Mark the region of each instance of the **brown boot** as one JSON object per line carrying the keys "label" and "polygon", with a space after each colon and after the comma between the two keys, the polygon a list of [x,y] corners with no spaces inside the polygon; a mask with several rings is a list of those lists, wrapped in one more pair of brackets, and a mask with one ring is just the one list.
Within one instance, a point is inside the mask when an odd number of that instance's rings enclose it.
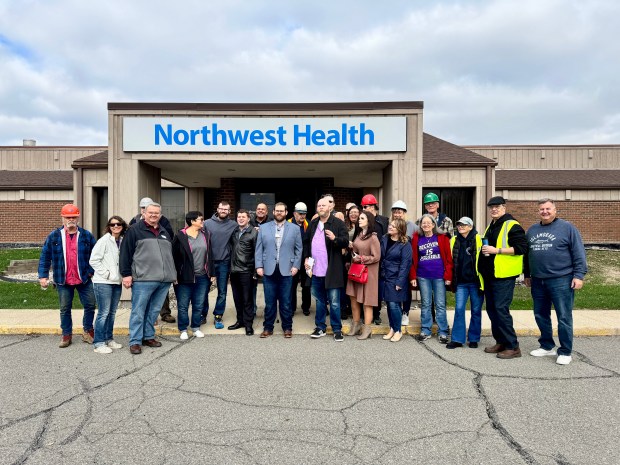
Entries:
{"label": "brown boot", "polygon": [[508,359],[517,358],[522,356],[520,349],[518,347],[514,349],[506,349],[496,354],[497,358],[504,359]]}
{"label": "brown boot", "polygon": [[92,344],[94,340],[94,329],[90,329],[92,330],[85,331],[83,332],[82,337],[82,341],[89,344]]}
{"label": "brown boot", "polygon": [[59,348],[65,348],[72,344],[72,336],[70,335],[66,335],[68,336],[63,335],[61,341],[59,345]]}
{"label": "brown boot", "polygon": [[487,353],[498,353],[506,349],[505,348],[503,345],[499,344],[495,344],[495,345],[489,347],[485,347],[484,352]]}
{"label": "brown boot", "polygon": [[349,331],[346,336],[354,336],[360,333],[361,327],[360,321],[359,320],[357,321],[352,321],[351,325],[350,326]]}
{"label": "brown boot", "polygon": [[359,340],[364,340],[370,338],[372,334],[372,329],[370,325],[363,324],[362,329],[361,335],[360,335],[356,338]]}

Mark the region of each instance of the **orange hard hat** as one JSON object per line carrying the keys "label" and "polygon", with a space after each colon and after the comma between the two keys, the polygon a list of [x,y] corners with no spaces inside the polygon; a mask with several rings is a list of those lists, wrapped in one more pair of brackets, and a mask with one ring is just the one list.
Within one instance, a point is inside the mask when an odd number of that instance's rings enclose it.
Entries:
{"label": "orange hard hat", "polygon": [[363,206],[372,205],[378,205],[378,202],[374,195],[370,194],[365,194],[367,195],[364,195],[361,201],[361,205]]}
{"label": "orange hard hat", "polygon": [[66,204],[62,207],[61,212],[61,216],[64,217],[76,217],[80,216],[80,211],[78,207],[76,205],[72,204]]}

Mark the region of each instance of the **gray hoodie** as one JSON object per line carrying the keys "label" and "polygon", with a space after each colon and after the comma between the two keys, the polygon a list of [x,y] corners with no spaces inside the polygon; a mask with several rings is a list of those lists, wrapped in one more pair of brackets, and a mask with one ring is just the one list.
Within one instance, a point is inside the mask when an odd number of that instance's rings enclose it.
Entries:
{"label": "gray hoodie", "polygon": [[230,261],[231,249],[230,239],[237,226],[237,222],[232,220],[228,217],[223,220],[218,218],[217,214],[215,214],[205,222],[205,227],[211,234],[211,243],[213,258],[216,261]]}

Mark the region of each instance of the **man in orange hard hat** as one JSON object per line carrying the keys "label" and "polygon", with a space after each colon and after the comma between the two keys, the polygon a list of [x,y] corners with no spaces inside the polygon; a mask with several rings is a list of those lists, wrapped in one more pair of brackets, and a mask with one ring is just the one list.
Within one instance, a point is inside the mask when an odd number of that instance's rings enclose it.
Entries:
{"label": "man in orange hard hat", "polygon": [[95,312],[95,297],[91,277],[95,273],[89,262],[92,250],[97,242],[90,232],[78,226],[80,214],[78,207],[72,204],[65,204],[61,210],[61,215],[63,226],[51,232],[44,243],[41,253],[38,270],[39,281],[42,289],[47,289],[49,285],[49,277],[50,265],[53,270],[53,278],[59,295],[62,338],[59,347],[64,348],[69,346],[72,341],[72,318],[71,313],[74,294],[77,289],[79,298],[84,308],[82,341],[92,345],[94,334],[93,324]]}

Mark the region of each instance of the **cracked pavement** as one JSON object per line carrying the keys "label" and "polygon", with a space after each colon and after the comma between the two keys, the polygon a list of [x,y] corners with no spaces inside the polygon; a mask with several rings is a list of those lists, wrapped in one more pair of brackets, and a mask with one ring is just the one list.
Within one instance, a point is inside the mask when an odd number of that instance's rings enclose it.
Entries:
{"label": "cracked pavement", "polygon": [[[482,350],[493,341],[484,337],[479,349],[447,349],[434,338],[421,344],[407,336],[396,345],[375,336],[367,342],[349,338],[337,345],[330,337],[314,340],[297,334],[290,340],[275,336],[266,340],[240,335],[224,335],[182,342],[176,338],[161,337],[163,348],[144,348],[143,355],[131,356],[126,348],[128,338],[116,338],[126,347],[109,355],[96,354],[76,336],[68,349],[57,349],[58,336],[0,336],[0,464],[115,464],[122,463],[307,464],[327,463],[358,464],[427,463],[578,464],[583,463],[616,464],[620,462],[620,384],[619,337],[576,338],[572,365],[558,366],[553,357],[500,360]],[[524,355],[539,345],[535,338],[519,338]]]}

